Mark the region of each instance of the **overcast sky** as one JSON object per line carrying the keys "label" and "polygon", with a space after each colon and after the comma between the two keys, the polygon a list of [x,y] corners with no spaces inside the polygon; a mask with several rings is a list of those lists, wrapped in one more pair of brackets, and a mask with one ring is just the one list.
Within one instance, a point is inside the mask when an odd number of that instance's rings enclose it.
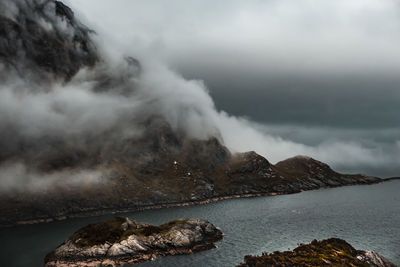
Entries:
{"label": "overcast sky", "polygon": [[[200,1],[180,0],[160,1],[134,0],[65,0],[82,18],[83,22],[96,30],[101,37],[100,42],[112,42],[120,51],[140,59],[143,54],[151,54],[187,78],[204,80],[218,109],[239,117],[246,117],[261,131],[274,138],[310,147],[311,155],[327,161],[339,170],[385,176],[400,176],[400,52],[400,2],[395,0],[261,0],[248,1],[232,0],[218,1],[204,0]],[[355,153],[345,154],[347,144],[351,144],[358,148]],[[362,154],[369,154],[368,160],[361,160]],[[332,157],[345,158],[336,161]],[[331,154],[326,156],[323,149]],[[345,164],[349,160],[355,164]],[[334,151],[333,146],[341,148]]]}

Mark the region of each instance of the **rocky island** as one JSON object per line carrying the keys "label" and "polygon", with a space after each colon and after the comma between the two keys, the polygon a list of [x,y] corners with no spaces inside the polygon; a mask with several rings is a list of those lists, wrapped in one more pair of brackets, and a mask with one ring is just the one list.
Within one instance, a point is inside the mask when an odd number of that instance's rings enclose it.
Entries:
{"label": "rocky island", "polygon": [[397,267],[381,255],[373,251],[365,251],[357,250],[344,240],[336,238],[330,238],[330,239],[318,241],[316,239],[309,244],[301,244],[292,251],[281,252],[277,251],[272,253],[264,253],[260,256],[254,256],[248,255],[244,257],[244,262],[237,267],[291,266],[302,266],[306,267],[319,266],[346,266],[369,267]]}
{"label": "rocky island", "polygon": [[157,226],[146,224],[124,217],[116,217],[111,220],[89,225],[80,229],[70,236],[66,241],[45,257],[45,266],[49,267],[72,266],[115,266],[130,263],[135,263],[153,259],[159,256],[186,254],[209,249],[215,248],[214,242],[221,240],[223,236],[221,231],[208,221],[199,219],[182,219],[176,220]]}

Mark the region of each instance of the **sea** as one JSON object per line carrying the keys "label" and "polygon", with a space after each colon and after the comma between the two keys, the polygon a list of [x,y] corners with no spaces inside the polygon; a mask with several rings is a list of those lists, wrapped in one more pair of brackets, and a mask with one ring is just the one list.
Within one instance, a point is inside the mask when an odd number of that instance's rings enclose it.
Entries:
{"label": "sea", "polygon": [[[161,257],[155,260],[133,265],[139,267],[167,267],[188,266],[192,267],[213,266],[217,267],[235,266],[241,263],[246,254],[259,255],[263,252],[290,250],[302,243],[307,243],[315,239],[324,239],[335,237],[344,239],[357,249],[366,250],[373,250],[383,255],[394,263],[400,266],[400,181],[396,180],[372,185],[360,185],[301,192],[296,194],[225,200],[204,205],[180,207],[144,211],[121,214],[139,221],[154,224],[161,224],[177,218],[200,218],[208,220],[221,229],[224,234],[223,240],[216,243],[217,248],[189,255]],[[83,218],[33,225],[20,226],[12,228],[0,229],[0,266],[9,267],[29,267],[42,266],[45,255],[59,245],[76,230],[88,224],[108,219],[115,215],[97,217]]]}

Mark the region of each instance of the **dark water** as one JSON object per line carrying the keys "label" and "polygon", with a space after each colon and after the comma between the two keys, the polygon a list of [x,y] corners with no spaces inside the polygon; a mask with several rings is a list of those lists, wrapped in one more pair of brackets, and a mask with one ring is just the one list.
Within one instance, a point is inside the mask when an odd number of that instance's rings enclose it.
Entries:
{"label": "dark water", "polygon": [[[228,200],[201,206],[183,207],[132,213],[126,215],[141,221],[158,224],[177,218],[186,217],[205,218],[221,228],[225,235],[223,241],[219,242],[217,249],[190,255],[166,257],[134,266],[233,266],[241,262],[245,254],[259,254],[264,251],[287,250],[296,247],[297,243],[332,237],[338,237],[346,240],[358,249],[369,249],[379,252],[400,266],[400,181],[394,181],[376,185],[355,186],[304,192],[299,194],[257,198]],[[75,219],[66,221],[0,230],[0,266],[8,267],[19,266],[41,266],[44,255],[58,245],[73,232],[86,224],[102,220],[112,216],[106,216],[99,218]]]}

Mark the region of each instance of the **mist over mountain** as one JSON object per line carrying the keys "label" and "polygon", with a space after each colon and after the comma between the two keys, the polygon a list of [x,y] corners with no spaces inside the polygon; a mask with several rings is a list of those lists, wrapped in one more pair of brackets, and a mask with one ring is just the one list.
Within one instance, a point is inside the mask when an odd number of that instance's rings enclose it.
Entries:
{"label": "mist over mountain", "polygon": [[[384,12],[399,5],[371,0],[270,0],[266,1],[156,0],[0,0],[0,239],[4,239],[5,249],[0,250],[0,266],[86,266],[131,264],[147,261],[152,265],[205,265],[220,266],[239,263],[239,254],[262,247],[289,247],[313,234],[317,239],[328,234],[380,249],[396,261],[396,192],[400,171],[399,79],[396,72],[400,64],[396,43],[400,23],[392,25],[398,12]],[[388,260],[373,251],[357,251],[342,239],[330,239],[300,246],[292,251],[276,252],[258,257],[246,256],[244,265],[277,263],[284,253],[288,263],[304,262],[311,265],[342,263],[352,255],[351,263],[392,266]],[[77,226],[119,214],[126,217],[129,213],[153,224],[143,223],[123,217],[87,225],[65,239],[65,234]],[[208,255],[153,261],[160,256],[188,254],[215,248]],[[181,217],[194,214],[204,219],[177,219],[159,225],[164,218]],[[326,252],[333,241],[340,249],[347,245],[342,258],[334,248],[330,256]],[[199,209],[186,206],[207,204],[228,199],[221,206],[213,205]],[[225,247],[217,248],[214,243],[226,237]],[[234,199],[260,197],[260,202]],[[211,224],[208,219],[216,220],[224,231]],[[298,256],[301,247],[311,253]],[[343,186],[354,186],[346,189],[332,189]]]}
{"label": "mist over mountain", "polygon": [[85,216],[155,207],[202,203],[235,197],[286,194],[327,187],[378,183],[385,180],[362,174],[340,174],[328,165],[310,157],[296,156],[275,164],[266,159],[264,155],[274,155],[273,161],[290,155],[303,154],[359,164],[367,162],[376,153],[356,143],[329,143],[315,147],[287,140],[275,135],[266,134],[262,126],[245,118],[233,116],[217,109],[204,83],[199,80],[187,80],[170,68],[151,48],[144,48],[140,41],[131,43],[128,49],[95,25],[82,24],[74,11],[60,1],[46,0],[2,1],[0,22],[6,31],[0,31],[0,57],[1,67],[0,106],[0,226],[66,219],[68,217]]}
{"label": "mist over mountain", "polygon": [[138,1],[120,0],[116,2],[89,0],[84,2],[69,0],[69,5],[75,7],[87,24],[96,29],[110,46],[139,57],[156,58],[189,79],[202,79],[209,90],[218,110],[223,110],[257,129],[256,134],[246,126],[235,127],[231,123],[219,124],[226,144],[238,151],[255,150],[274,163],[297,154],[306,154],[325,161],[337,169],[345,171],[369,173],[380,176],[395,176],[399,171],[399,122],[398,118],[400,97],[398,87],[400,83],[397,72],[400,62],[396,45],[400,39],[399,5],[396,1],[362,0],[347,1],[343,0],[258,1],[254,2],[232,1],[184,1],[176,0],[166,3],[162,1]]}
{"label": "mist over mountain", "polygon": [[[139,31],[136,43],[131,32],[122,27],[118,34],[128,34],[129,45],[120,42],[106,29],[110,25],[90,23],[88,28],[77,19],[74,11],[60,1],[34,0],[27,1],[20,0],[1,2],[0,62],[2,83],[0,93],[0,153],[1,187],[7,189],[35,188],[60,183],[98,182],[109,175],[109,162],[125,160],[129,153],[130,160],[141,166],[159,157],[160,151],[179,152],[188,140],[205,140],[215,138],[233,153],[254,150],[275,162],[296,154],[308,154],[351,172],[366,169],[374,173],[382,166],[395,164],[400,153],[397,143],[389,149],[376,146],[368,141],[363,143],[332,138],[321,140],[317,145],[302,138],[316,132],[299,133],[291,135],[293,128],[264,126],[242,117],[235,117],[217,109],[207,87],[199,80],[188,80],[168,67],[158,48],[143,41],[143,31]],[[276,113],[269,111],[266,117],[276,117]],[[92,2],[88,7],[95,7]],[[127,147],[134,147],[127,152]],[[217,99],[221,104],[220,95]]]}
{"label": "mist over mountain", "polygon": [[[163,66],[158,64],[147,66],[130,56],[123,56],[113,61],[99,53],[91,38],[95,33],[75,19],[73,11],[59,1],[2,1],[1,20],[3,30],[0,35],[3,82],[0,89],[1,161],[1,170],[2,188],[35,188],[37,183],[41,186],[54,183],[74,181],[73,177],[67,180],[65,172],[77,173],[77,181],[84,180],[98,181],[102,174],[98,169],[109,161],[115,161],[128,157],[135,158],[135,164],[139,165],[143,162],[151,161],[154,153],[174,147],[188,138],[206,139],[213,136],[220,138],[213,121],[207,121],[210,112],[216,113],[212,102],[201,82],[184,80]],[[127,146],[135,150],[125,151]],[[89,175],[81,174],[87,171]]]}

